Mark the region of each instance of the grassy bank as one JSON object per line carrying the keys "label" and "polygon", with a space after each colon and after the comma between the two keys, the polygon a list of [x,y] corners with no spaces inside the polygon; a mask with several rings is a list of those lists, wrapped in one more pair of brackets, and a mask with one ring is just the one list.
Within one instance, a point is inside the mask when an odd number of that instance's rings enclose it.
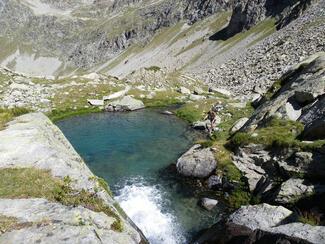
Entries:
{"label": "grassy bank", "polygon": [[117,231],[123,231],[123,226],[119,216],[101,199],[96,196],[96,194],[83,190],[77,192],[70,187],[71,181],[70,177],[65,177],[63,180],[52,177],[49,171],[41,170],[34,168],[9,168],[9,169],[0,169],[0,198],[8,198],[12,199],[27,198],[44,198],[50,201],[54,201],[69,206],[82,206],[96,212],[102,212],[111,217],[116,219],[111,228]]}

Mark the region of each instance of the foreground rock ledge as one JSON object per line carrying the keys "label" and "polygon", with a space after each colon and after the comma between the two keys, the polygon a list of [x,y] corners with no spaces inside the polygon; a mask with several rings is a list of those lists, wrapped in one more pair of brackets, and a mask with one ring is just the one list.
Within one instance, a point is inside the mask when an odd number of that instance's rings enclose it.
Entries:
{"label": "foreground rock ledge", "polygon": [[[50,170],[52,175],[62,179],[68,175],[72,181],[71,187],[76,190],[80,190],[84,189],[90,192],[96,192],[97,196],[103,200],[120,218],[123,224],[123,230],[119,232],[112,230],[111,226],[113,219],[103,213],[99,213],[82,207],[68,207],[58,203],[51,203],[44,199],[0,199],[0,215],[16,218],[22,223],[34,223],[45,218],[49,220],[45,226],[26,225],[18,230],[14,230],[0,235],[0,243],[17,243],[24,242],[26,238],[32,242],[38,240],[44,243],[55,242],[65,240],[69,243],[78,243],[82,242],[97,243],[145,243],[144,237],[137,229],[132,222],[121,215],[114,206],[115,200],[94,180],[95,176],[89,169],[84,162],[58,128],[42,113],[32,113],[23,115],[10,122],[5,130],[0,131],[0,168],[25,168],[34,167],[40,169]],[[84,220],[82,225],[77,223],[80,219]]]}

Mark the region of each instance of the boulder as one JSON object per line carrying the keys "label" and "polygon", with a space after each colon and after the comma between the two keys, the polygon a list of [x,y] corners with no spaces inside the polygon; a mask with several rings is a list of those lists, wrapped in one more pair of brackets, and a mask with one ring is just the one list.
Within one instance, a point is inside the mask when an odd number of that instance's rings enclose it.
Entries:
{"label": "boulder", "polygon": [[223,184],[222,177],[218,175],[214,175],[210,176],[207,182],[209,190],[210,189],[218,189],[222,188]]}
{"label": "boulder", "polygon": [[[242,207],[231,215],[228,219],[228,227],[240,229],[240,225],[245,231],[248,236],[253,233],[253,231],[261,230],[269,233],[269,237],[275,237],[279,234],[282,234],[288,237],[298,238],[306,241],[310,243],[316,243],[314,244],[324,243],[325,239],[325,226],[313,226],[306,224],[293,222],[295,219],[293,212],[281,206],[272,206],[268,204],[259,204],[261,205],[247,206]],[[251,230],[251,233],[247,232],[247,228]],[[295,242],[298,243],[306,243],[304,242]]]}
{"label": "boulder", "polygon": [[215,93],[219,93],[226,96],[230,97],[232,94],[231,92],[225,89],[221,88],[213,87],[209,87],[209,92]]}
{"label": "boulder", "polygon": [[277,226],[281,224],[289,217],[293,214],[293,212],[281,206],[273,206],[265,203],[263,204],[251,206],[251,205],[241,207],[228,218],[228,223],[247,227],[253,231],[257,229],[267,230],[268,229]]}
{"label": "boulder", "polygon": [[87,101],[90,105],[95,106],[104,106],[104,100],[91,99],[87,99]]}
{"label": "boulder", "polygon": [[296,91],[294,97],[294,98],[296,101],[298,103],[303,105],[308,104],[313,102],[319,94],[316,93],[316,94],[310,91]]}
{"label": "boulder", "polygon": [[113,111],[132,111],[144,108],[145,106],[143,102],[139,100],[135,99],[130,96],[126,96],[122,98],[122,99],[114,101],[110,103],[106,106],[105,110],[110,112]]}
{"label": "boulder", "polygon": [[189,97],[189,99],[193,101],[197,101],[206,99],[206,97],[201,95],[199,95],[191,94]]}
{"label": "boulder", "polygon": [[200,201],[200,205],[207,210],[210,211],[218,204],[218,201],[214,199],[206,198],[202,198]]}
{"label": "boulder", "polygon": [[304,130],[302,134],[302,138],[305,140],[316,140],[325,139],[325,118],[323,118],[314,121],[306,126],[305,126]]}
{"label": "boulder", "polygon": [[216,169],[217,163],[213,154],[210,148],[203,148],[202,149],[200,145],[195,145],[185,153],[177,160],[177,165],[176,163],[178,173],[185,176],[192,177],[204,178],[207,177]]}
{"label": "boulder", "polygon": [[285,204],[294,203],[299,200],[306,197],[316,194],[320,194],[325,192],[325,186],[323,185],[309,183],[307,180],[292,178],[282,183],[279,191],[275,199],[276,202],[281,204]]}
{"label": "boulder", "polygon": [[186,95],[190,95],[191,93],[191,92],[188,88],[184,87],[180,87],[177,91],[182,94]]}
{"label": "boulder", "polygon": [[244,117],[245,118],[242,118],[236,121],[234,125],[232,127],[230,131],[232,135],[233,134],[240,130],[245,124],[249,119]]}
{"label": "boulder", "polygon": [[298,223],[291,223],[283,225],[271,228],[269,231],[273,233],[279,233],[296,238],[300,238],[301,239],[309,242],[310,243],[316,244],[325,243],[325,226],[313,226],[308,224]]}
{"label": "boulder", "polygon": [[204,91],[203,89],[199,87],[195,87],[193,93],[196,95],[201,95],[205,92]]}
{"label": "boulder", "polygon": [[288,154],[285,158],[278,159],[276,162],[279,168],[285,176],[297,175],[297,174],[306,176],[310,177],[314,177],[321,178],[325,176],[325,161],[324,154],[320,152],[314,151],[316,152],[293,152],[292,155]]}

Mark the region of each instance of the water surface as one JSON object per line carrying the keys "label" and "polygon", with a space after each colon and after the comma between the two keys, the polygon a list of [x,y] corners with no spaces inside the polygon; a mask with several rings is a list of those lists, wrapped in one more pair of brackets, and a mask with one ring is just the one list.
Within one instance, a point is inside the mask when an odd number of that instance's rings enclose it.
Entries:
{"label": "water surface", "polygon": [[121,206],[130,217],[144,233],[151,243],[186,243],[199,230],[206,227],[215,221],[215,215],[203,210],[197,206],[197,199],[191,191],[191,187],[180,183],[175,175],[166,169],[171,163],[175,163],[178,157],[192,145],[197,136],[184,122],[173,116],[162,115],[156,110],[142,110],[137,112],[125,113],[104,113],[84,115],[66,119],[57,123],[66,136],[94,173],[107,181]]}

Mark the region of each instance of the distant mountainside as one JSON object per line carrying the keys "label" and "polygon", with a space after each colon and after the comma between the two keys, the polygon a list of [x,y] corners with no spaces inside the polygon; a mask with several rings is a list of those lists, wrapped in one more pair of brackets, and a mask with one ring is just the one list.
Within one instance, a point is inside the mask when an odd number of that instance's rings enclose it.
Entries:
{"label": "distant mountainside", "polygon": [[[250,1],[220,0],[212,1],[202,0],[198,1],[190,0],[181,0],[177,1],[165,0],[156,1],[150,0],[71,0],[67,1],[39,0],[0,0],[0,46],[0,65],[14,71],[34,76],[54,77],[89,72],[99,72],[123,77],[143,67],[158,66],[170,72],[176,72],[200,74],[198,79],[206,79],[207,67],[217,66],[236,56],[248,47],[274,32],[277,24],[280,28],[289,23],[304,12],[311,0],[297,1],[293,0],[278,4],[276,0]],[[226,33],[221,30],[227,26]],[[246,30],[245,34],[239,33]]]}

